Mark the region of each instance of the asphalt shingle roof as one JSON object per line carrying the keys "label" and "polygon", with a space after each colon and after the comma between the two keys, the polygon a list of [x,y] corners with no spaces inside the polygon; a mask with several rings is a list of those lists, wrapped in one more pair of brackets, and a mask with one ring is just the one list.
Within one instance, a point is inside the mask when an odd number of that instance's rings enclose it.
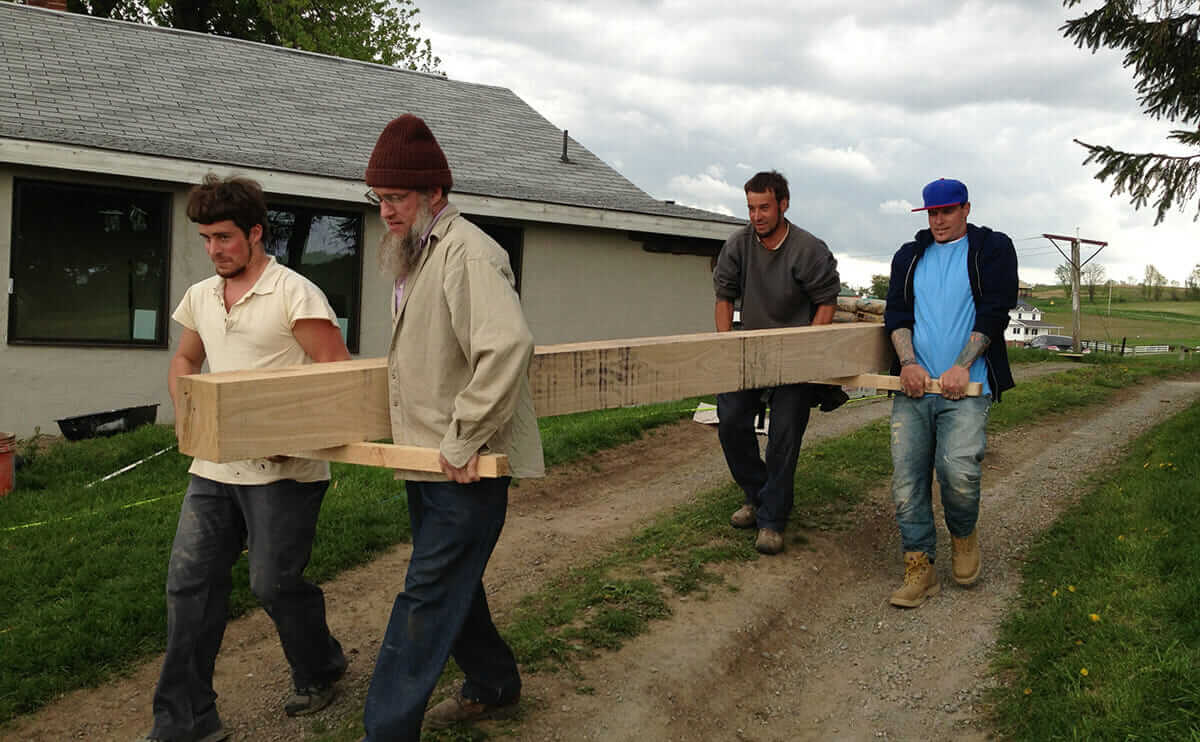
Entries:
{"label": "asphalt shingle roof", "polygon": [[439,140],[453,169],[456,192],[732,224],[742,220],[655,200],[572,139],[568,145],[569,164],[560,161],[563,133],[508,89],[220,37],[42,10],[0,1],[0,136],[360,181],[375,140],[387,121],[407,111],[424,117]]}

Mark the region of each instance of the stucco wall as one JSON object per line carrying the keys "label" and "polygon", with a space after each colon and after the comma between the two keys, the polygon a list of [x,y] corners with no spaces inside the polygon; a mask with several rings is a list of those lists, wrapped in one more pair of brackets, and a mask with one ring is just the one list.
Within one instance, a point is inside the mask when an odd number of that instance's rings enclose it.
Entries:
{"label": "stucco wall", "polygon": [[714,306],[709,257],[650,253],[620,231],[572,228],[549,225],[532,225],[526,228],[522,274],[522,302],[537,344],[546,344],[712,331]]}

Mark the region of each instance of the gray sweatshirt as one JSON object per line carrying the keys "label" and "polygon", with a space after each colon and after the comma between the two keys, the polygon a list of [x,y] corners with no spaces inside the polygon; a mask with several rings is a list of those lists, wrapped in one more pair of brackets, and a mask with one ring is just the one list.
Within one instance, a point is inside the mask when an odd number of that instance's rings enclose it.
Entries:
{"label": "gray sweatshirt", "polygon": [[816,305],[835,304],[840,288],[840,280],[836,260],[824,242],[789,222],[789,234],[776,250],[768,250],[760,243],[751,226],[743,227],[728,238],[721,250],[713,276],[715,293],[718,300],[734,302],[741,297],[741,320],[743,329],[762,329],[810,325]]}

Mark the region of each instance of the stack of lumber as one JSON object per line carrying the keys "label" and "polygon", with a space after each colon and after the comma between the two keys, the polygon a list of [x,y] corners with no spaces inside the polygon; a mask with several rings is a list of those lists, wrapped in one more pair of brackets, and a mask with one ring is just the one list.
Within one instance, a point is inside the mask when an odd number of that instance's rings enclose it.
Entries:
{"label": "stack of lumber", "polygon": [[886,300],[854,297],[838,297],[834,320],[836,322],[867,322],[882,323],[886,304]]}

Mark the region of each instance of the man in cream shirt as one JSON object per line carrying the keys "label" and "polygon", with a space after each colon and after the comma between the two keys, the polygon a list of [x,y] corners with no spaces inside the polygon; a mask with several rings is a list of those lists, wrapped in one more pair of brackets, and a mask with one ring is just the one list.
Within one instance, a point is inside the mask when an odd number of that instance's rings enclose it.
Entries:
{"label": "man in cream shirt", "polygon": [[[154,726],[144,740],[163,742],[221,742],[230,736],[216,711],[213,670],[225,627],[231,583],[231,569],[245,548],[248,552],[250,587],[275,623],[296,689],[283,708],[289,716],[313,713],[328,705],[334,697],[334,684],[345,672],[347,659],[326,625],[323,591],[302,577],[310,557],[321,503],[329,482],[327,462],[277,456],[222,464],[195,458],[170,557],[167,582],[168,638],[166,654],[153,702]],[[198,229],[217,274],[190,287],[172,317],[184,327],[178,348],[170,363],[167,386],[178,406],[177,381],[180,376],[199,373],[206,359],[211,372],[282,366],[350,359],[336,317],[323,293],[305,277],[283,266],[265,252],[267,210],[261,187],[250,179],[209,176],[189,194],[187,213]]]}

